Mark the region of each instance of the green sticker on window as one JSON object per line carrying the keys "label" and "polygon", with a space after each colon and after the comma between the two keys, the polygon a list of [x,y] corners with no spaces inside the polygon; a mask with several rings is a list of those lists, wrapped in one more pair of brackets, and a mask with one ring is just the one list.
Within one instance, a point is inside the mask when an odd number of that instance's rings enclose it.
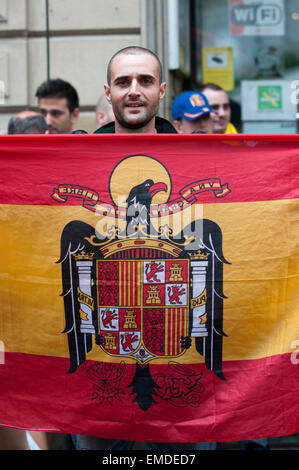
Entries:
{"label": "green sticker on window", "polygon": [[258,86],[258,110],[282,110],[282,85],[269,85],[267,86]]}

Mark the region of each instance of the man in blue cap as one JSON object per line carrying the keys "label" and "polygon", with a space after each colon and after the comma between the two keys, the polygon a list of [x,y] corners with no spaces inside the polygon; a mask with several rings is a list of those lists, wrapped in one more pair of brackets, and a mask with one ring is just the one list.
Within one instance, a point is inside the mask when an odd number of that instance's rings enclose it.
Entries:
{"label": "man in blue cap", "polygon": [[195,91],[185,91],[174,100],[172,107],[172,113],[173,125],[178,133],[184,134],[191,133],[205,133],[209,134],[213,133],[213,124],[211,114],[213,110],[209,104],[207,99],[202,93]]}

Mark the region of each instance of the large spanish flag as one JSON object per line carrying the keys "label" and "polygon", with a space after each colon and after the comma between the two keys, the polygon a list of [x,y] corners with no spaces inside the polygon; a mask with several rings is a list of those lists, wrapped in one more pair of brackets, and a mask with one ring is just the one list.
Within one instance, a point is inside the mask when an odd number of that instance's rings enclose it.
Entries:
{"label": "large spanish flag", "polygon": [[299,431],[299,141],[298,136],[119,135],[1,136],[0,206],[0,257],[0,425],[8,427],[144,441],[179,442],[230,441],[292,434]]}

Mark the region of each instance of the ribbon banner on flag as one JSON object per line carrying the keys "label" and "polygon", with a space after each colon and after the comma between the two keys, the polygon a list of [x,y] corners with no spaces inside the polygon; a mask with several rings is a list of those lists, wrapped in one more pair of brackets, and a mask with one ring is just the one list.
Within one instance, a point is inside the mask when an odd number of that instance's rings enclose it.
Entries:
{"label": "ribbon banner on flag", "polygon": [[118,135],[2,136],[0,140],[1,155],[0,214],[1,225],[0,288],[1,301],[0,342],[0,412],[1,426],[142,441],[181,442],[232,441],[291,434],[299,431],[298,393],[299,387],[299,138],[294,136]]}

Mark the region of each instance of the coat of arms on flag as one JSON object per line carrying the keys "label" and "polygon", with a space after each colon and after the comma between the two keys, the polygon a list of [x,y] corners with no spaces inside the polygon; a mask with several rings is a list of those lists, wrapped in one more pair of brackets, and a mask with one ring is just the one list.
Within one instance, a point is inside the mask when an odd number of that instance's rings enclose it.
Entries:
{"label": "coat of arms on flag", "polygon": [[[103,202],[97,206],[93,205],[93,211],[99,211],[104,221],[113,214],[113,223],[104,231],[104,223],[97,228],[80,221],[71,221],[65,226],[61,238],[61,256],[64,305],[70,357],[70,373],[75,372],[79,366],[85,362],[88,352],[93,348],[99,348],[103,362],[113,363],[113,359],[136,361],[135,377],[131,385],[136,396],[135,400],[142,409],[148,409],[152,404],[156,386],[155,379],[151,376],[150,363],[168,358],[170,364],[179,359],[194,342],[197,353],[205,358],[206,367],[220,378],[225,379],[222,369],[222,344],[224,333],[222,329],[223,311],[223,263],[227,263],[222,252],[222,233],[220,227],[211,220],[194,219],[178,229],[170,223],[164,225],[154,224],[153,220],[163,213],[170,217],[180,208],[185,209],[186,198],[182,198],[181,207],[178,201],[166,201],[171,196],[169,175],[166,182],[145,177],[139,167],[139,181],[129,182],[125,199],[125,205],[108,210],[107,202],[103,213]],[[182,192],[189,195],[188,206],[195,202],[198,191],[212,190],[225,195],[228,187],[223,191],[214,179],[195,182]],[[136,158],[151,163],[153,158],[145,156],[134,156],[123,159],[116,173],[122,177],[121,166],[133,165]],[[64,194],[82,197],[90,194],[94,197],[95,192],[84,188],[70,192],[68,187]],[[153,196],[161,192],[168,195],[162,204],[152,205]],[[110,178],[110,189],[116,183]],[[152,394],[148,387],[149,380],[152,385]]]}

